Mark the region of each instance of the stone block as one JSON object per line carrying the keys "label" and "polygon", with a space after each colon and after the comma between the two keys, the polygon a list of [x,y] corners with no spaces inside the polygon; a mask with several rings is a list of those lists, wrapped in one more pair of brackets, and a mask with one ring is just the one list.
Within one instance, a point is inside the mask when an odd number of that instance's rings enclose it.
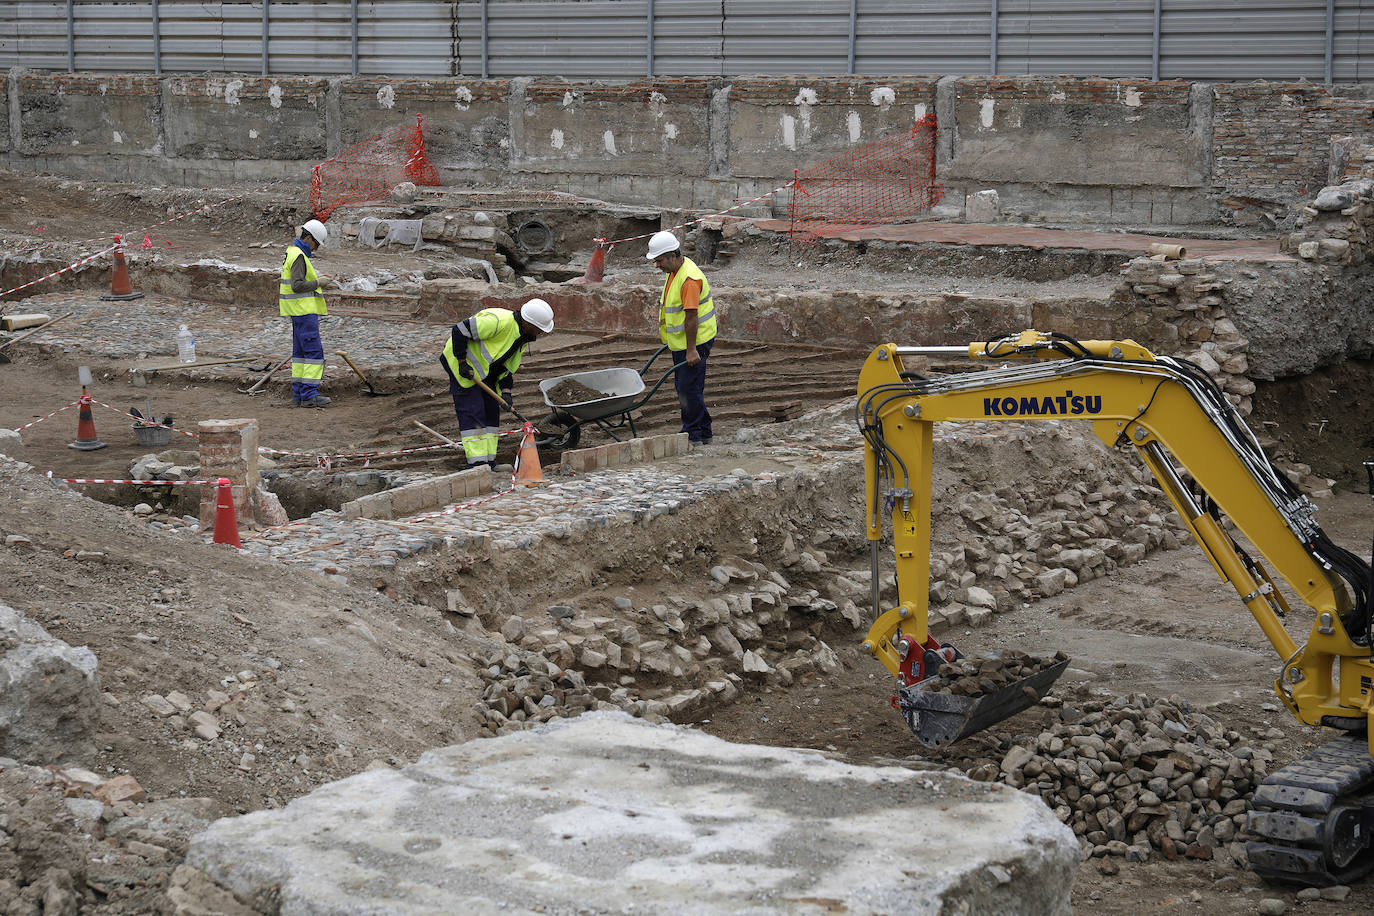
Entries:
{"label": "stone block", "polygon": [[[316,909],[382,909],[394,904],[394,886],[404,881],[412,908],[458,912],[478,911],[490,899],[538,897],[549,910],[620,908],[627,895],[622,875],[602,874],[488,812],[518,803],[587,813],[568,827],[609,860],[633,856],[641,870],[668,874],[679,851],[658,851],[624,815],[627,798],[650,797],[670,816],[687,823],[724,821],[713,838],[718,857],[743,874],[737,882],[687,882],[702,912],[732,913],[754,908],[760,881],[783,887],[822,887],[836,910],[910,912],[913,892],[908,876],[852,866],[884,855],[922,863],[942,880],[919,892],[926,912],[1067,912],[1080,855],[1077,841],[1046,805],[1024,793],[945,772],[861,768],[860,785],[885,780],[883,796],[855,804],[853,765],[790,749],[728,743],[693,730],[653,726],[620,713],[599,712],[507,736],[438,749],[402,770],[374,770],[328,784],[294,801],[291,809],[217,821],[192,839],[185,866],[214,875],[243,900],[307,886]],[[655,912],[680,912],[686,883],[646,882],[635,890],[635,908]],[[407,858],[387,854],[411,841],[423,825],[435,844],[423,854],[434,868],[416,870]],[[686,689],[643,709],[662,714],[702,696]],[[756,774],[765,766],[786,767],[790,783],[783,793]],[[317,837],[333,836],[352,856],[320,856]],[[733,802],[727,812],[694,787],[707,781]],[[497,845],[530,867],[515,869],[482,853]],[[894,820],[920,819],[922,830],[892,833],[881,826]],[[368,861],[374,881],[348,884],[357,860]],[[809,843],[760,845],[758,837],[796,837],[804,831]],[[685,786],[662,775],[688,770],[701,776]],[[376,802],[362,807],[346,803],[357,796]],[[451,816],[438,819],[425,815],[440,809]]]}
{"label": "stone block", "polygon": [[20,432],[9,429],[0,429],[0,453],[8,456],[17,460],[24,460],[24,446]]}
{"label": "stone block", "polygon": [[395,517],[401,517],[415,513],[427,508],[425,501],[425,484],[416,484],[391,490],[391,506]]}
{"label": "stone block", "polygon": [[87,647],[73,647],[56,638],[19,611],[0,604],[0,685],[0,755],[39,765],[79,756],[89,748],[100,717],[100,694],[96,657]]}

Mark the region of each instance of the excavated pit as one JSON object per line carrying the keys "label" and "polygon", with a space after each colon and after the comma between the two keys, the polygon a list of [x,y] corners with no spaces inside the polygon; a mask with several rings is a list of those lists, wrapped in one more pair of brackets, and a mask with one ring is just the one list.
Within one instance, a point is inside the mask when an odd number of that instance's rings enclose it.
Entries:
{"label": "excavated pit", "polygon": [[[436,357],[452,316],[477,298],[427,299],[415,275],[461,285],[478,267],[399,247],[326,252],[321,268],[387,281],[341,297],[326,343],[350,351],[389,398],[363,398],[359,381],[331,356],[329,382],[340,398],[330,411],[291,410],[280,382],[255,399],[236,392],[259,376],[234,367],[148,374],[136,389],[129,366],[153,361],[175,319],[191,315],[204,353],[281,358],[282,328],[255,323],[271,310],[280,251],[295,214],[257,203],[241,210],[252,232],[204,228],[202,249],[138,253],[133,278],[150,293],[139,313],[157,316],[133,343],[110,333],[135,307],[94,305],[41,344],[19,347],[2,426],[19,427],[69,400],[76,363],[93,365],[99,395],[122,411],[151,393],[180,418],[258,416],[263,446],[292,451],[264,474],[289,515],[321,530],[279,543],[278,564],[293,577],[355,590],[344,608],[315,597],[301,650],[262,631],[265,602],[215,596],[207,616],[243,630],[200,640],[172,593],[106,599],[138,613],[106,636],[77,609],[63,612],[106,659],[124,750],[135,735],[181,756],[136,767],[161,795],[173,796],[192,772],[199,787],[227,785],[245,808],[274,807],[328,777],[356,773],[371,757],[408,753],[608,706],[651,720],[668,719],[735,741],[806,747],[857,762],[948,767],[1034,791],[1091,851],[1079,882],[1114,895],[1113,869],[1182,868],[1163,859],[1211,851],[1214,874],[1243,875],[1231,808],[1287,751],[1314,736],[1263,706],[1272,699],[1255,672],[1275,663],[1234,601],[1190,584],[1215,575],[1177,550],[1180,530],[1137,466],[1081,434],[1038,429],[968,430],[939,444],[932,629],[976,654],[1015,646],[1047,656],[1067,645],[1074,662],[1048,701],[943,752],[920,747],[888,704],[891,679],[857,648],[870,617],[867,548],[860,528],[862,481],[848,410],[859,365],[875,342],[954,344],[1033,326],[1102,337],[1135,333],[1160,352],[1194,352],[1200,328],[1156,301],[1126,297],[1117,272],[1139,248],[1093,250],[841,239],[798,250],[779,236],[704,229],[690,239],[723,303],[734,299],[742,335],[717,347],[710,396],[720,444],[675,462],[623,469],[607,488],[644,495],[672,474],[715,482],[661,512],[651,502],[606,506],[595,523],[554,535],[539,520],[478,508],[493,533],[469,536],[393,523],[339,524],[334,514],[350,498],[461,468],[450,457],[350,458],[322,467],[313,452],[365,453],[436,445],[415,420],[453,435],[452,408]],[[578,233],[626,234],[659,228],[661,215],[564,215],[525,202],[506,211],[514,283],[483,289],[502,303],[533,295],[568,295],[557,307],[580,328],[533,353],[517,380],[516,407],[543,406],[535,382],[570,370],[642,365],[655,348],[647,303],[661,279],[629,245],[614,249],[598,299],[556,281],[580,272],[591,249],[574,245]],[[1291,475],[1316,493],[1332,478],[1354,486],[1370,427],[1371,361],[1303,352],[1268,381],[1262,360],[1277,350],[1280,334],[1254,340],[1251,423]],[[187,748],[185,733],[145,722],[136,700],[148,692],[203,687],[189,672],[214,669],[216,686],[281,655],[283,685],[301,676],[291,660],[337,644],[355,673],[306,716],[287,710],[306,701],[273,682],[270,704],[245,700],[250,726],[224,718],[234,747]],[[1145,782],[1083,787],[1048,762],[1100,739],[1135,746],[1137,768],[1155,765],[1159,741],[1184,737],[1235,771],[1213,800]],[[25,431],[26,461],[60,476],[123,476],[141,453],[122,419],[96,411],[107,450],[73,453],[71,410]],[[1269,307],[1297,288],[1321,289],[1304,267],[1235,264],[1225,309]],[[56,314],[108,285],[92,270],[28,303]],[[147,644],[173,656],[191,645],[197,654],[146,687],[137,673]],[[669,389],[641,408],[635,422],[647,432],[672,432],[677,407]],[[331,733],[278,758],[275,749],[319,717]],[[63,261],[0,264],[7,286]],[[1364,281],[1339,279],[1319,295],[1360,302]],[[391,642],[392,632],[416,619],[434,623],[427,639]],[[380,529],[422,544],[400,550],[353,534]],[[1060,549],[1044,557],[1011,532],[1022,526]],[[367,679],[371,667],[405,686],[403,703]],[[128,193],[119,206],[163,206],[154,192]],[[52,552],[100,553],[73,536]],[[996,574],[1017,554],[1029,578]],[[5,527],[47,544],[25,519]],[[1211,784],[1216,760],[1198,760],[1198,777]],[[251,663],[221,647],[249,642]],[[883,576],[883,604],[896,601],[895,583]],[[332,732],[346,724],[358,758]],[[505,213],[491,200],[461,212]],[[368,744],[385,722],[406,727]],[[387,611],[375,614],[359,594],[374,595]],[[612,441],[592,425],[585,445]],[[77,484],[97,499],[115,491]],[[550,474],[554,485],[588,480]],[[160,541],[158,565],[174,565]]]}

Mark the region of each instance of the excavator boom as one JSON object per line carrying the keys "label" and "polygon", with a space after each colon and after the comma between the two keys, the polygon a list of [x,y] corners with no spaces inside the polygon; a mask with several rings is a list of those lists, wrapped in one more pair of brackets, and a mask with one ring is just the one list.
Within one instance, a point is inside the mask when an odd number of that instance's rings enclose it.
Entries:
{"label": "excavator boom", "polygon": [[[1106,445],[1134,447],[1222,579],[1235,589],[1282,661],[1274,691],[1301,722],[1338,728],[1353,736],[1339,740],[1344,778],[1310,786],[1312,766],[1258,792],[1251,830],[1273,841],[1252,849],[1252,864],[1266,876],[1317,884],[1348,880],[1355,870],[1374,867],[1368,840],[1374,809],[1347,800],[1374,786],[1374,663],[1371,659],[1370,567],[1363,559],[1332,543],[1316,523],[1314,505],[1266,457],[1256,438],[1212,378],[1184,359],[1157,356],[1133,341],[1081,341],[1060,334],[1028,332],[963,347],[877,347],[861,369],[856,413],[865,444],[867,532],[873,555],[874,608],[881,612],[862,645],[898,678],[895,701],[918,739],[930,745],[950,742],[1023,709],[1042,696],[1067,663],[1049,667],[1013,687],[980,697],[953,697],[926,689],[943,665],[960,657],[958,650],[928,634],[933,425],[942,421],[1032,422],[1084,420]],[[961,357],[997,363],[989,369],[927,377],[907,369],[904,361],[917,357]],[[879,545],[891,531],[900,603],[883,611],[878,600]],[[1313,613],[1310,633],[1300,645],[1280,619],[1290,610],[1265,563]],[[1229,521],[1259,556],[1252,557],[1228,528]],[[1360,746],[1361,766],[1350,766],[1351,746]],[[1313,820],[1312,804],[1327,809]]]}

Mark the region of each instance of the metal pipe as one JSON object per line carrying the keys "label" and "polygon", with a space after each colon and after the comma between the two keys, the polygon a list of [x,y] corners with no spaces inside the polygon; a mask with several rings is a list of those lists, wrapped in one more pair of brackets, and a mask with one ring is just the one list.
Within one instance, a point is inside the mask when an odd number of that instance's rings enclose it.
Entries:
{"label": "metal pipe", "polygon": [[351,0],[351,74],[356,78],[359,74],[359,56],[358,52],[359,22],[358,0]]}
{"label": "metal pipe", "polygon": [[998,41],[999,5],[998,0],[991,0],[990,41],[990,62],[989,75],[996,75],[998,67]]}
{"label": "metal pipe", "polygon": [[489,31],[488,0],[480,0],[480,45],[481,67],[481,77],[484,79],[489,77],[488,56]]}
{"label": "metal pipe", "polygon": [[270,0],[262,0],[262,28],[261,51],[261,73],[264,77],[269,75],[269,44]]}
{"label": "metal pipe", "polygon": [[970,357],[969,346],[925,346],[897,347],[895,352],[900,356],[957,356]]}
{"label": "metal pipe", "polygon": [[647,25],[646,48],[647,77],[653,77],[655,72],[655,59],[654,55],[655,45],[655,7],[654,0],[647,0],[647,10],[646,21]]}
{"label": "metal pipe", "polygon": [[155,76],[160,76],[161,70],[160,37],[160,21],[159,0],[152,0],[151,4],[152,20],[153,58]]}
{"label": "metal pipe", "polygon": [[879,560],[880,542],[873,540],[870,544],[870,573],[871,585],[872,619],[876,619],[882,613],[880,600],[881,589],[880,582],[880,565]]}
{"label": "metal pipe", "polygon": [[1325,82],[1329,87],[1333,82],[1334,42],[1334,0],[1327,0],[1326,5],[1325,59]]}
{"label": "metal pipe", "polygon": [[1152,80],[1158,81],[1160,76],[1161,37],[1162,15],[1162,0],[1154,0],[1153,13],[1152,58]]}
{"label": "metal pipe", "polygon": [[847,74],[853,75],[855,71],[856,37],[857,29],[857,0],[850,0],[848,44]]}
{"label": "metal pipe", "polygon": [[67,0],[67,38],[68,60],[68,72],[75,72],[75,37],[74,14],[74,0]]}

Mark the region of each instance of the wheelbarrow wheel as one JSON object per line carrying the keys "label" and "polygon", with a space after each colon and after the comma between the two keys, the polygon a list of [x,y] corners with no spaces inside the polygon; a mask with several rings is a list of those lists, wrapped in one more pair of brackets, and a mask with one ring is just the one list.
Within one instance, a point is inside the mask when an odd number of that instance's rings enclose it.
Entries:
{"label": "wheelbarrow wheel", "polygon": [[538,423],[539,435],[536,439],[536,444],[541,448],[546,447],[558,450],[574,449],[580,440],[581,428],[577,421],[565,414],[555,412],[550,414]]}

